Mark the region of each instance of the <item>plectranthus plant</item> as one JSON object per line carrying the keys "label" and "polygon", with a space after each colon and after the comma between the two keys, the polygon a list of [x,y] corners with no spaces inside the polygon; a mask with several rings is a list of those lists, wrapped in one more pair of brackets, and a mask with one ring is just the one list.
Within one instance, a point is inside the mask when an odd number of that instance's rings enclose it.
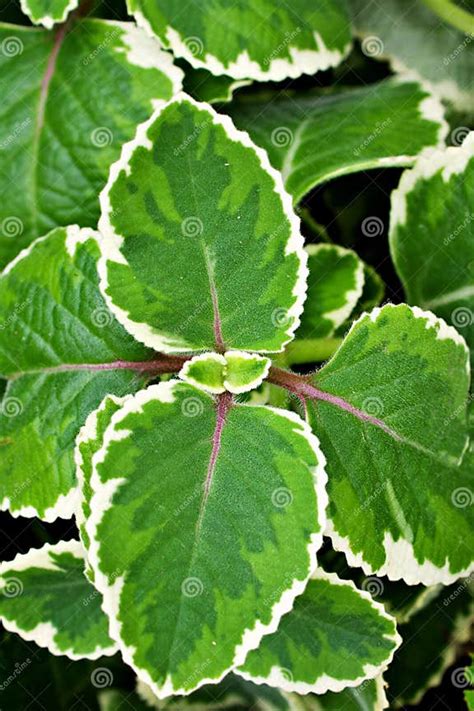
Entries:
{"label": "plectranthus plant", "polygon": [[[448,674],[460,701],[469,685],[469,659],[458,654],[468,641],[472,615],[474,456],[470,371],[474,341],[474,134],[467,128],[450,132],[441,93],[416,64],[352,88],[340,86],[344,64],[366,73],[395,41],[376,12],[371,26],[364,3],[246,0],[183,5],[171,0],[128,0],[127,13],[90,3],[23,0],[20,8],[36,27],[0,23],[0,86],[2,90],[0,244],[0,373],[4,381],[0,413],[0,510],[31,533],[35,545],[21,545],[0,564],[1,669],[0,706],[27,709],[30,695],[39,708],[149,709],[381,709],[417,703]],[[372,170],[393,176],[386,247],[380,260],[348,240],[353,224],[351,189]],[[358,228],[367,244],[384,238],[385,226],[377,214],[363,214]],[[421,3],[420,13],[447,22],[437,3]],[[462,9],[448,26],[455,35],[471,16]],[[304,85],[324,73],[328,86]],[[266,32],[255,30],[266,17]]]}

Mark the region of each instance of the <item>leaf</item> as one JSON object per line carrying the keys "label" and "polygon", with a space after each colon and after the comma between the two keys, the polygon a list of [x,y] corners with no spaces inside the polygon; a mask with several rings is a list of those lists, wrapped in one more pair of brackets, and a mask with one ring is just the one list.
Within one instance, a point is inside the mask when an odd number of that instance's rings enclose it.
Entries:
{"label": "leaf", "polygon": [[395,621],[385,613],[383,606],[373,601],[369,594],[358,590],[353,583],[318,569],[313,575],[304,592],[296,601],[293,610],[283,618],[278,629],[274,634],[265,636],[257,649],[249,653],[244,664],[236,671],[246,679],[302,694],[312,693],[323,694],[328,691],[338,692],[348,686],[355,687],[366,679],[374,678],[386,668],[401,640],[397,635]]}
{"label": "leaf", "polygon": [[309,694],[304,696],[294,693],[290,693],[262,684],[258,685],[231,674],[218,684],[204,687],[184,698],[169,697],[163,701],[158,700],[143,682],[138,682],[137,689],[140,699],[133,698],[111,691],[101,694],[101,711],[126,711],[130,702],[137,711],[142,709],[140,698],[149,705],[144,708],[169,709],[194,709],[198,711],[209,711],[213,709],[250,709],[254,711],[327,711],[380,711],[388,707],[384,689],[384,683],[381,675],[374,680],[368,680],[358,687],[345,689],[338,693],[328,692],[322,695]]}
{"label": "leaf", "polygon": [[369,265],[364,263],[364,284],[362,293],[353,313],[352,314],[352,320],[355,316],[359,316],[366,311],[370,311],[381,303],[385,294],[385,286],[381,278],[374,268]]}
{"label": "leaf", "polygon": [[186,693],[206,683],[217,681],[234,666],[242,663],[249,649],[258,645],[263,634],[275,631],[281,616],[292,607],[294,597],[302,592],[315,562],[315,553],[320,546],[326,504],[324,458],[306,425],[295,414],[263,407],[233,405],[228,394],[217,400],[185,383],[176,380],[152,386],[127,401],[105,431],[102,447],[93,457],[91,513],[86,526],[90,542],[88,556],[95,575],[95,584],[104,596],[103,606],[111,621],[111,631],[126,661],[158,697]]}
{"label": "leaf", "polygon": [[108,621],[101,609],[101,596],[84,577],[84,551],[80,542],[72,540],[53,545],[47,544],[40,549],[32,549],[26,554],[16,556],[14,560],[2,563],[0,567],[0,619],[7,630],[18,633],[22,638],[46,648],[54,655],[64,655],[71,659],[97,659],[102,656],[110,656],[116,652],[116,645],[108,636]]}
{"label": "leaf", "polygon": [[379,675],[376,679],[363,682],[360,686],[353,688],[349,687],[338,693],[328,692],[323,695],[315,695],[299,696],[295,694],[285,694],[289,704],[287,707],[289,711],[381,711],[388,708],[384,687],[383,677]]}
{"label": "leaf", "polygon": [[251,80],[242,79],[238,80],[232,78],[224,75],[217,76],[202,68],[196,69],[187,64],[183,80],[183,90],[197,100],[203,102],[212,103],[226,103],[232,101],[234,93],[237,89],[251,84]]}
{"label": "leaf", "polygon": [[254,354],[236,351],[228,351],[223,354],[207,353],[194,357],[185,363],[179,374],[182,379],[199,388],[211,393],[218,394],[226,391],[236,394],[242,394],[259,387],[268,374],[271,362],[268,358]]}
{"label": "leaf", "polygon": [[253,140],[267,151],[272,165],[282,172],[286,188],[297,204],[312,188],[336,177],[368,169],[411,165],[423,148],[442,144],[447,132],[442,107],[429,90],[418,81],[409,76],[389,79],[366,87],[348,89],[324,95],[321,91],[283,94],[273,98],[255,96],[237,97],[228,110],[238,128],[248,131]]}
{"label": "leaf", "polygon": [[409,584],[448,584],[469,571],[472,565],[472,547],[469,542],[473,524],[472,493],[474,489],[472,456],[467,454],[459,467],[467,445],[466,422],[466,403],[469,381],[469,371],[466,344],[457,332],[433,315],[416,307],[387,305],[361,317],[354,325],[336,354],[313,378],[313,386],[305,386],[309,421],[320,440],[328,461],[329,491],[329,520],[327,532],[337,550],[343,551],[350,565],[363,568],[366,574],[387,575],[390,580],[402,579]]}
{"label": "leaf", "polygon": [[404,173],[397,190],[392,193],[390,235],[391,253],[409,302],[433,311],[455,327],[466,340],[471,349],[471,365],[474,365],[474,132],[470,132],[461,147],[452,147],[420,157],[413,170]]}
{"label": "leaf", "polygon": [[[93,470],[92,459],[94,455],[101,447],[103,436],[113,416],[127,400],[129,396],[119,398],[112,395],[107,395],[96,410],[89,414],[76,439],[75,459],[77,480],[80,491],[75,515],[81,541],[87,551],[90,545],[90,540],[87,532],[86,523],[90,515],[90,502],[92,495],[92,491],[90,482]],[[94,582],[94,574],[86,557],[85,564],[85,572],[90,581]]]}
{"label": "leaf", "polygon": [[0,409],[0,508],[9,510],[13,515],[37,516],[51,522],[57,517],[69,518],[73,515],[76,498],[76,488],[73,454],[75,437],[88,415],[108,393],[120,396],[144,386],[144,372],[134,370],[135,362],[150,358],[149,352],[128,335],[109,312],[99,291],[96,264],[99,254],[95,233],[91,229],[57,228],[45,238],[39,239],[15,260],[0,278],[0,310],[3,320],[0,329],[0,371],[9,381]]}
{"label": "leaf", "polygon": [[112,167],[109,183],[101,197],[102,211],[100,230],[105,238],[102,242],[101,287],[111,310],[135,338],[158,350],[166,352],[223,351],[227,349],[278,352],[290,340],[298,324],[305,294],[306,261],[298,220],[292,210],[290,197],[285,193],[279,174],[270,167],[265,153],[253,145],[247,135],[236,131],[229,118],[216,114],[210,107],[181,95],[139,128],[135,139],[124,147],[121,160]]}
{"label": "leaf", "polygon": [[99,216],[98,194],[106,182],[110,165],[119,157],[122,144],[134,135],[137,123],[146,119],[153,109],[180,89],[182,72],[172,64],[170,56],[131,23],[108,22],[92,19],[62,26],[56,34],[37,29],[0,24],[0,93],[3,99],[0,123],[0,154],[2,165],[0,187],[3,197],[0,213],[0,266],[4,266],[24,247],[53,228],[78,222],[82,227],[95,227]]}
{"label": "leaf", "polygon": [[452,103],[460,109],[471,110],[474,97],[474,49],[470,37],[456,30],[451,26],[445,23],[419,0],[384,0],[383,4],[365,0],[350,0],[354,26],[358,34],[362,36],[362,51],[370,58],[388,60],[395,71],[415,70],[419,75],[433,84],[438,94]]}
{"label": "leaf", "polygon": [[[233,674],[229,674],[218,684],[212,684],[203,686],[186,697],[169,697],[163,700],[158,699],[147,685],[139,680],[136,689],[138,700],[147,704],[146,708],[165,709],[176,709],[180,711],[184,709],[193,709],[197,711],[217,711],[223,709],[233,709],[241,711],[250,708],[254,711],[270,711],[288,708],[282,695],[277,691],[268,687],[261,687],[246,681]],[[115,710],[112,706],[108,711],[118,711],[118,706]]]}
{"label": "leaf", "polygon": [[340,325],[346,321],[362,295],[364,282],[364,265],[355,252],[335,245],[325,244],[310,245],[306,248],[309,255],[308,264],[309,273],[308,280],[308,292],[300,327],[297,333],[298,338],[320,338],[331,336]]}
{"label": "leaf", "polygon": [[72,10],[76,9],[79,4],[79,0],[20,0],[22,11],[29,17],[33,24],[40,24],[49,29],[51,29],[56,23],[64,21]]}
{"label": "leaf", "polygon": [[293,0],[291,6],[272,0],[249,0],[237,6],[230,0],[217,0],[210,5],[202,4],[189,6],[186,12],[182,12],[182,4],[177,0],[166,0],[158,4],[153,0],[127,0],[127,8],[141,26],[158,36],[164,47],[171,49],[176,56],[186,59],[193,67],[204,68],[217,75],[225,74],[236,79],[255,79],[261,81],[277,81],[330,68],[340,63],[350,47],[351,42],[349,22],[346,3],[335,0],[325,0],[313,6],[302,0]]}
{"label": "leaf", "polygon": [[[470,686],[474,686],[473,665],[473,660],[474,656],[471,652],[470,656],[471,660],[469,667],[466,667],[465,672],[465,678],[468,682]],[[474,708],[474,690],[468,690],[470,689],[464,691],[464,698],[469,711],[472,711]]]}
{"label": "leaf", "polygon": [[[394,707],[418,704],[428,689],[439,685],[445,671],[456,660],[459,644],[469,641],[474,609],[469,579],[461,580],[446,588],[442,589],[436,599],[412,618],[407,624],[400,626],[400,633],[404,641],[397,653],[386,675],[389,686],[388,695]],[[462,669],[457,669],[457,678],[460,683]]]}

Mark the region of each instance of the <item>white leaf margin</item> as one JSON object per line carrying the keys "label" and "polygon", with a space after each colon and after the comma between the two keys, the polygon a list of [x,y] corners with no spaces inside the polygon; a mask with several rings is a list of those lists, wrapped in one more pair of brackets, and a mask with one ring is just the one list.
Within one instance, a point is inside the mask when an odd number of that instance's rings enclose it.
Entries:
{"label": "white leaf margin", "polygon": [[[360,706],[361,711],[383,711],[389,707],[388,700],[386,696],[385,689],[387,685],[381,674],[373,680],[375,685],[376,696],[374,705],[369,708],[363,700],[363,710],[358,697],[358,690],[363,688],[366,682],[362,683],[361,687],[347,687],[345,691],[352,692],[354,698],[354,702]],[[308,707],[308,701],[299,695],[287,692],[282,692],[282,695],[288,703],[290,711],[326,711],[326,707],[324,703],[324,695],[320,701],[316,696],[312,696],[310,702],[310,707]]]}
{"label": "white leaf margin", "polygon": [[[196,356],[185,362],[182,368],[178,374],[178,377],[199,389],[214,394],[221,394],[227,391],[233,394],[243,394],[259,387],[268,375],[271,365],[270,359],[264,356],[254,353],[243,351],[236,351],[230,350],[223,354],[211,352],[207,352]],[[239,358],[243,360],[256,360],[264,366],[261,374],[248,383],[241,386],[234,386],[227,380],[226,375],[228,364],[227,357]],[[201,361],[213,361],[221,365],[223,369],[223,386],[208,386],[194,379],[188,372],[194,363]]]}
{"label": "white leaf margin", "polygon": [[[125,48],[115,46],[114,51],[120,54],[124,54],[128,63],[143,69],[154,69],[160,71],[172,82],[172,97],[182,91],[184,71],[174,63],[172,54],[163,50],[156,36],[151,36],[132,22],[100,20],[101,24],[113,26],[121,30],[120,40],[124,44]],[[151,103],[154,110],[166,103],[166,99],[152,99]]]}
{"label": "white leaf margin", "polygon": [[83,531],[85,527],[87,519],[85,512],[86,499],[84,488],[85,486],[84,461],[81,449],[81,444],[87,444],[96,439],[98,435],[98,420],[99,414],[105,410],[111,402],[120,408],[132,395],[127,395],[120,397],[110,394],[105,396],[98,408],[90,413],[76,438],[74,453],[74,459],[76,467],[77,488],[78,492],[75,501],[75,509],[74,514],[79,533],[79,538],[86,553],[85,558],[85,574],[92,583],[94,576],[87,557],[87,547],[83,538]]}
{"label": "white leaf margin", "polygon": [[[8,585],[8,581],[15,578],[10,574],[32,568],[40,568],[54,571],[61,570],[50,557],[50,553],[58,554],[69,553],[79,560],[84,561],[85,553],[82,544],[76,540],[70,540],[52,544],[47,543],[39,549],[31,549],[25,554],[19,554],[11,561],[5,561],[0,564],[0,593]],[[103,647],[99,645],[91,652],[78,654],[71,649],[61,649],[57,644],[55,639],[59,630],[49,621],[40,623],[34,628],[30,630],[24,630],[14,621],[0,614],[0,619],[4,627],[9,631],[17,634],[26,641],[32,641],[40,647],[45,648],[52,654],[56,656],[65,656],[74,661],[83,659],[96,660],[103,656],[111,656],[116,653],[117,647],[114,643],[108,647]],[[4,578],[7,573],[8,577]]]}
{"label": "white leaf margin", "polygon": [[[5,496],[0,502],[0,511],[8,511],[12,517],[17,518],[21,517],[30,518],[39,517],[43,522],[51,523],[59,519],[67,520],[73,518],[77,507],[78,491],[77,485],[73,485],[66,493],[60,494],[52,506],[48,507],[41,516],[35,505],[26,505],[16,509],[12,507],[10,496]],[[72,260],[78,244],[86,242],[91,239],[98,243],[100,235],[90,228],[81,228],[77,225],[70,225],[66,227],[57,227],[47,234],[38,238],[25,248],[8,264],[0,275],[0,281],[10,273],[20,262],[31,254],[37,245],[48,239],[52,232],[63,231],[64,237],[65,252]],[[10,383],[10,376],[6,375],[5,377]],[[8,383],[6,393],[8,393]]]}
{"label": "white leaf margin", "polygon": [[296,282],[293,289],[294,302],[286,313],[286,319],[292,323],[286,330],[287,339],[278,351],[257,350],[252,352],[282,352],[288,342],[292,340],[299,325],[306,297],[308,269],[304,242],[300,229],[300,220],[294,212],[292,198],[284,187],[281,173],[272,167],[265,150],[255,145],[247,132],[238,130],[228,116],[218,113],[208,104],[197,101],[183,92],[179,92],[169,102],[165,102],[157,108],[149,119],[138,126],[135,138],[123,145],[120,159],[111,166],[108,182],[100,195],[101,215],[98,228],[103,237],[99,242],[102,255],[98,263],[101,292],[109,308],[121,324],[135,339],[156,350],[166,353],[189,353],[197,350],[178,338],[170,339],[146,323],[133,321],[128,312],[114,304],[112,297],[108,293],[107,262],[111,261],[120,264],[128,264],[121,250],[124,238],[115,232],[110,217],[114,213],[110,200],[110,191],[123,170],[128,176],[131,170],[130,162],[136,149],[140,147],[151,151],[153,147],[148,135],[148,130],[168,107],[176,103],[181,104],[187,102],[199,110],[207,113],[214,125],[223,127],[229,140],[251,149],[257,157],[263,170],[272,178],[275,193],[279,196],[284,214],[290,226],[290,236],[285,246],[285,256],[295,253],[299,261],[299,268]]}
{"label": "white leaf margin", "polygon": [[[407,540],[402,537],[395,541],[389,532],[385,532],[383,544],[386,556],[384,564],[376,571],[364,558],[361,552],[356,553],[352,550],[350,538],[340,535],[328,513],[327,525],[325,535],[329,537],[335,550],[344,554],[350,567],[362,568],[366,575],[386,576],[391,581],[403,580],[407,585],[421,585],[430,586],[438,584],[448,585],[455,582],[458,578],[468,576],[474,569],[474,562],[468,568],[451,573],[448,558],[444,565],[441,569],[426,558],[422,564],[416,560],[413,547]],[[437,340],[450,340],[463,348],[465,355],[465,362],[466,374],[470,379],[470,371],[469,349],[465,340],[457,330],[429,311],[425,311],[418,307],[405,304],[397,304],[387,303],[380,307],[376,307],[368,313],[364,312],[352,325],[345,337],[344,342],[359,323],[368,318],[375,323],[378,317],[387,309],[408,308],[416,318],[425,321],[426,329],[434,329]],[[464,449],[459,458],[458,464],[460,464],[469,445],[469,437],[466,433]],[[338,350],[344,346],[343,342]]]}
{"label": "white leaf margin", "polygon": [[378,615],[393,624],[394,631],[393,635],[384,635],[384,637],[394,643],[394,647],[388,657],[380,665],[364,664],[363,669],[363,675],[354,679],[337,679],[325,673],[317,677],[313,683],[296,681],[287,674],[283,668],[276,665],[272,667],[268,676],[255,676],[238,668],[233,671],[246,680],[260,685],[265,684],[288,692],[306,695],[310,693],[320,695],[330,692],[338,693],[345,689],[360,686],[364,681],[374,679],[387,669],[393,658],[395,652],[403,641],[397,631],[395,618],[388,614],[382,604],[375,601],[369,593],[356,587],[352,581],[341,579],[336,573],[329,573],[318,567],[311,576],[309,580],[325,580],[336,586],[349,587],[362,598],[370,603],[370,607],[377,611]]}
{"label": "white leaf margin", "polygon": [[[444,148],[449,131],[449,126],[445,118],[445,111],[442,103],[435,93],[430,83],[422,79],[419,75],[412,71],[407,70],[402,73],[385,80],[393,85],[409,83],[414,83],[425,94],[419,103],[418,108],[419,117],[438,126],[438,130],[435,145],[423,148],[427,152]],[[313,188],[339,177],[377,168],[408,168],[414,165],[419,155],[399,154],[370,159],[356,161],[357,170],[351,165],[343,165],[328,172],[316,180],[311,181],[307,188],[294,193],[294,202],[299,203]],[[282,167],[282,173],[286,183],[290,178],[293,172],[293,163],[296,152],[305,139],[306,124],[302,122],[297,130],[293,142]],[[372,88],[377,90],[377,83]]]}
{"label": "white leaf margin", "polygon": [[406,199],[408,194],[412,192],[420,181],[428,181],[439,173],[444,183],[448,183],[451,177],[463,173],[474,156],[474,131],[470,131],[460,146],[442,147],[438,150],[427,148],[420,155],[413,168],[403,172],[397,189],[392,192],[391,201],[390,228],[389,239],[394,240],[394,233],[398,225],[405,225],[407,218],[407,208]]}
{"label": "white leaf margin", "polygon": [[[184,59],[195,68],[202,68],[217,76],[226,75],[238,80],[273,81],[281,81],[287,78],[296,78],[302,75],[309,75],[338,66],[349,53],[352,47],[352,38],[345,46],[342,51],[328,49],[320,33],[313,30],[314,39],[319,50],[303,49],[292,46],[287,38],[282,38],[291,56],[292,61],[280,58],[271,58],[267,65],[268,69],[264,70],[258,62],[250,58],[247,50],[243,50],[234,61],[226,67],[219,58],[207,51],[203,60],[195,55],[176,29],[168,25],[166,31],[166,41],[160,39],[163,45],[170,49],[174,55]],[[150,36],[157,37],[149,21],[140,10],[131,9],[129,1],[127,0],[127,8],[130,14],[134,16],[138,26],[144,29]],[[348,17],[348,26],[350,22]]]}
{"label": "white leaf margin", "polygon": [[307,550],[310,561],[306,580],[293,580],[291,587],[283,592],[278,602],[273,605],[271,621],[265,626],[258,620],[253,628],[244,630],[240,644],[236,646],[232,664],[216,678],[203,678],[188,690],[175,688],[169,674],[161,688],[154,682],[147,670],[139,667],[134,660],[135,648],[124,643],[121,638],[121,624],[119,618],[121,593],[125,580],[124,576],[116,576],[111,585],[100,569],[100,544],[97,533],[104,514],[113,506],[114,496],[126,479],[114,478],[102,484],[96,468],[104,461],[109,445],[113,442],[125,439],[133,433],[129,431],[115,430],[116,426],[131,413],[139,413],[147,403],[153,400],[171,404],[174,400],[174,388],[182,383],[179,379],[161,382],[131,396],[120,410],[114,414],[104,434],[102,446],[93,457],[91,516],[85,524],[91,543],[88,553],[89,562],[94,572],[94,584],[103,597],[103,609],[109,619],[109,635],[117,644],[124,660],[135,672],[138,678],[148,686],[159,700],[171,695],[187,696],[205,684],[218,683],[233,669],[243,663],[249,651],[258,647],[263,636],[277,631],[281,617],[292,609],[296,597],[304,592],[307,583],[317,564],[316,555],[322,544],[328,503],[327,486],[326,459],[320,448],[319,441],[306,423],[294,412],[266,406],[237,405],[241,407],[262,407],[288,420],[295,426],[293,430],[306,439],[317,459],[317,465],[312,473],[316,495],[320,532],[312,534]]}
{"label": "white leaf margin", "polygon": [[[389,243],[391,255],[397,271],[406,293],[410,292],[408,280],[404,276],[405,270],[402,263],[399,248],[398,228],[406,225],[408,217],[407,212],[407,197],[416,190],[420,183],[428,183],[435,175],[439,174],[444,183],[448,184],[452,176],[462,174],[474,160],[474,130],[467,134],[461,146],[452,146],[438,150],[425,149],[422,153],[412,169],[403,172],[397,189],[392,192],[391,199],[389,234]],[[467,222],[473,221],[474,209],[471,214],[460,216],[461,219],[459,229]],[[421,305],[434,307],[436,299],[428,303]],[[466,292],[470,293],[469,285]]]}
{"label": "white leaf margin", "polygon": [[[440,669],[430,676],[423,687],[416,694],[399,697],[393,701],[394,708],[399,708],[407,705],[414,706],[419,704],[428,690],[439,686],[446,671],[456,660],[458,656],[460,646],[471,641],[472,637],[472,624],[474,612],[474,601],[471,600],[467,613],[457,615],[455,619],[451,637],[446,646],[442,651],[440,655],[441,659],[441,664]],[[472,580],[472,574],[468,579],[460,580],[460,586],[467,587]]]}
{"label": "white leaf margin", "polygon": [[271,360],[264,356],[250,352],[229,350],[225,354],[226,358],[230,356],[232,358],[239,358],[243,360],[256,360],[262,364],[263,368],[262,373],[248,383],[240,386],[234,386],[225,379],[224,380],[224,384],[227,390],[233,394],[237,395],[246,393],[256,388],[258,388],[267,377],[271,366]]}
{"label": "white leaf margin", "polygon": [[[353,273],[355,277],[355,286],[347,290],[343,293],[345,300],[345,304],[337,309],[329,312],[323,312],[320,317],[331,321],[333,325],[332,331],[327,336],[331,336],[337,328],[345,322],[350,316],[362,295],[365,279],[364,268],[364,264],[355,251],[341,247],[342,246],[326,243],[319,244],[310,244],[305,248],[309,257],[316,256],[321,252],[326,251],[331,251],[342,257],[350,256],[357,260]],[[309,276],[311,278],[311,269]]]}
{"label": "white leaf margin", "polygon": [[50,31],[55,24],[64,22],[71,11],[75,10],[78,6],[80,0],[70,0],[64,8],[61,13],[55,16],[46,14],[38,15],[34,15],[32,8],[31,10],[29,0],[20,0],[21,11],[27,16],[34,25],[41,25]]}

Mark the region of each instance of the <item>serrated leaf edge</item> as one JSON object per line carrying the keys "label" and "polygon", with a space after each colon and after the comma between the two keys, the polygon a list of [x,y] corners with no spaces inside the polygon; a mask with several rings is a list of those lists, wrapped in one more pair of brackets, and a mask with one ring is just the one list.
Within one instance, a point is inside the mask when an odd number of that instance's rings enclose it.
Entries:
{"label": "serrated leaf edge", "polygon": [[391,199],[389,238],[393,256],[396,256],[396,249],[395,233],[397,227],[406,224],[406,197],[416,186],[418,182],[427,181],[439,173],[444,183],[448,183],[452,176],[463,173],[470,161],[474,159],[474,131],[470,131],[460,146],[441,147],[437,149],[425,149],[421,154],[412,168],[403,172],[398,187],[392,192]]}
{"label": "serrated leaf edge", "polygon": [[311,244],[305,248],[310,258],[322,251],[335,251],[340,257],[349,256],[354,257],[357,261],[356,267],[354,272],[356,281],[355,286],[344,293],[346,303],[341,307],[332,311],[321,313],[322,317],[331,321],[333,325],[332,333],[349,318],[360,298],[362,294],[365,281],[364,264],[357,254],[352,250],[341,247],[339,245],[325,244]]}
{"label": "serrated leaf edge", "polygon": [[265,684],[289,692],[301,694],[315,693],[319,695],[329,692],[337,693],[347,688],[357,687],[366,680],[375,679],[388,667],[392,660],[396,650],[402,644],[402,639],[397,631],[395,618],[387,613],[383,605],[373,599],[369,593],[356,587],[353,581],[341,579],[337,574],[325,572],[322,568],[316,568],[309,580],[325,580],[335,585],[349,587],[370,603],[371,607],[382,617],[393,624],[393,635],[383,635],[387,639],[394,642],[394,647],[384,662],[379,665],[364,664],[364,675],[352,680],[336,679],[326,674],[321,675],[311,684],[304,682],[295,681],[284,674],[281,667],[273,666],[268,676],[258,677],[237,668],[235,673],[247,680],[257,684]]}
{"label": "serrated leaf edge", "polygon": [[[103,656],[113,656],[116,652],[118,647],[114,644],[109,647],[97,646],[95,650],[89,653],[78,654],[69,649],[60,649],[55,641],[55,637],[59,630],[49,621],[40,623],[31,630],[24,630],[14,621],[0,614],[0,619],[4,627],[9,631],[18,634],[22,639],[36,643],[39,647],[46,648],[52,654],[56,656],[65,656],[74,661],[82,659],[95,660]],[[70,553],[77,559],[84,560],[84,550],[82,544],[76,540],[70,540],[52,544],[47,543],[39,549],[32,548],[25,554],[19,554],[11,561],[5,561],[0,564],[0,577],[7,573],[25,570],[33,567],[54,570],[60,570],[51,559],[49,553]]]}
{"label": "serrated leaf edge", "polygon": [[[124,644],[121,639],[121,624],[118,618],[123,577],[117,577],[110,586],[107,579],[100,569],[100,545],[97,538],[97,532],[105,512],[113,506],[112,501],[115,494],[125,479],[117,478],[102,484],[97,473],[97,467],[104,459],[109,445],[112,441],[125,439],[130,433],[122,430],[115,432],[116,425],[132,412],[140,412],[145,404],[150,401],[172,402],[174,398],[173,389],[182,383],[179,379],[161,382],[137,393],[129,399],[121,410],[114,414],[104,435],[102,447],[93,457],[93,474],[91,478],[91,487],[94,492],[91,503],[92,512],[86,526],[91,543],[88,554],[89,560],[95,575],[94,584],[103,596],[103,608],[109,618],[110,625],[109,634],[117,643],[125,661],[135,672],[140,680],[147,684],[159,699],[172,695],[188,695],[205,684],[218,683],[236,666],[242,664],[249,651],[257,647],[264,635],[276,631],[281,617],[292,609],[295,598],[303,592],[311,574],[316,566],[316,553],[322,545],[328,499],[326,490],[327,476],[325,468],[326,460],[320,448],[318,440],[309,427],[296,413],[266,406],[255,406],[270,410],[289,420],[298,427],[297,432],[307,440],[317,458],[317,465],[312,475],[316,493],[320,531],[312,535],[307,550],[310,561],[306,580],[294,580],[290,588],[284,591],[279,600],[273,607],[271,621],[265,626],[258,620],[253,628],[245,630],[240,643],[235,649],[233,663],[216,678],[204,678],[189,689],[175,689],[169,675],[161,687],[157,686],[151,678],[147,670],[142,669],[135,664],[133,657],[135,649]],[[239,407],[255,407],[240,404]]]}
{"label": "serrated leaf edge", "polygon": [[158,351],[166,353],[189,353],[197,350],[177,338],[171,340],[145,323],[130,320],[128,312],[114,304],[112,297],[108,293],[107,262],[111,261],[121,264],[128,264],[120,249],[124,239],[115,232],[109,217],[113,212],[109,195],[111,189],[122,171],[130,173],[130,161],[137,147],[141,147],[152,151],[152,144],[147,135],[148,130],[159,117],[164,110],[175,103],[188,103],[200,110],[208,113],[213,124],[222,126],[230,140],[253,150],[258,159],[263,170],[272,178],[274,189],[281,201],[283,211],[291,229],[291,234],[285,246],[285,255],[296,253],[299,260],[298,276],[293,290],[294,302],[287,312],[286,316],[291,325],[284,331],[288,337],[278,351],[257,350],[252,352],[264,353],[271,352],[282,352],[287,343],[292,340],[299,325],[307,290],[306,282],[308,274],[306,253],[304,249],[304,241],[300,231],[300,221],[293,209],[292,198],[285,190],[280,173],[271,166],[266,152],[254,144],[248,133],[238,130],[229,117],[218,113],[208,104],[197,101],[181,91],[171,100],[160,106],[147,121],[139,125],[134,139],[123,146],[120,159],[111,166],[108,182],[100,195],[101,215],[99,222],[99,231],[103,237],[99,242],[102,257],[97,261],[101,292],[109,308],[126,330],[139,341]]}
{"label": "serrated leaf edge", "polygon": [[[229,76],[237,80],[281,81],[287,78],[296,78],[305,74],[311,74],[338,66],[352,49],[352,39],[347,43],[342,51],[328,49],[319,33],[315,30],[313,34],[319,50],[306,49],[302,50],[291,45],[291,41],[285,44],[291,54],[293,62],[280,58],[271,58],[266,71],[261,68],[257,61],[250,59],[247,50],[242,51],[234,61],[227,67],[216,57],[207,51],[204,59],[200,59],[190,49],[177,30],[168,24],[166,31],[166,40],[160,37],[160,41],[178,57],[185,59],[195,68],[202,68],[217,76],[224,75]],[[150,23],[140,10],[130,8],[130,4],[127,0],[127,6],[129,13],[133,15],[138,25],[153,37],[157,37]]]}
{"label": "serrated leaf edge", "polygon": [[33,17],[32,11],[29,5],[29,0],[20,0],[21,11],[27,16],[34,25],[41,25],[50,31],[55,24],[64,22],[71,11],[77,8],[79,4],[79,0],[70,0],[60,16],[56,18],[51,15],[43,15],[40,17]]}

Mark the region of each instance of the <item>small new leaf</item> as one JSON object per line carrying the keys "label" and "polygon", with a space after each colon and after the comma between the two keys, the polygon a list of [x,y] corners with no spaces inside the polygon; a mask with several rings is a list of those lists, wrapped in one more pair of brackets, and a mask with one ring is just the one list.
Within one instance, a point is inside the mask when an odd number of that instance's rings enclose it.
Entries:
{"label": "small new leaf", "polygon": [[268,358],[255,354],[236,351],[228,351],[224,354],[208,353],[197,356],[186,362],[179,374],[182,379],[210,393],[218,394],[227,391],[234,394],[242,394],[260,386],[263,381],[267,376],[272,362]]}

